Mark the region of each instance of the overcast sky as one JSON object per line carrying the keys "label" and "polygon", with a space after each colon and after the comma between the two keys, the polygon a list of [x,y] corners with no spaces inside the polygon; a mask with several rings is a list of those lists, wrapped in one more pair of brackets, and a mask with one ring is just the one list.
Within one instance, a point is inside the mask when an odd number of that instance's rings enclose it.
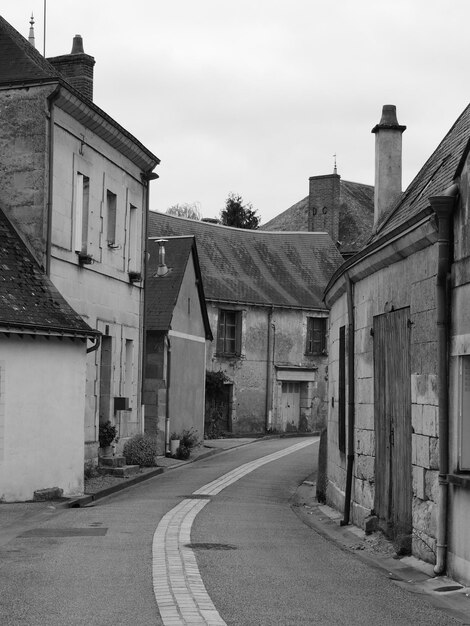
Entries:
{"label": "overcast sky", "polygon": [[[174,203],[197,202],[204,217],[217,217],[230,191],[241,195],[246,202],[251,202],[265,223],[308,194],[308,177],[332,173],[336,153],[338,172],[344,180],[374,184],[374,136],[370,130],[379,122],[383,104],[396,104],[399,123],[408,126],[403,136],[403,184],[405,188],[469,102],[468,84],[469,48],[467,32],[470,16],[470,0],[215,0],[79,0],[47,0],[46,57],[70,53],[74,34],[82,34],[85,52],[95,57],[94,101],[160,158],[159,180],[152,183],[151,209],[165,212]],[[31,11],[35,17],[36,47],[43,53],[44,0],[1,0],[1,15],[27,38]]]}

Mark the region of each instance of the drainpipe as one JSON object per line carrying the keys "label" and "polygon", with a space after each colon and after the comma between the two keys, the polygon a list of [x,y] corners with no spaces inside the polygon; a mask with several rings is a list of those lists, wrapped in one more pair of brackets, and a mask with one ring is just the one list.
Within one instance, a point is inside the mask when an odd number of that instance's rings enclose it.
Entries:
{"label": "drainpipe", "polygon": [[167,334],[167,365],[166,388],[166,395],[165,428],[165,453],[170,455],[170,390],[171,368],[171,344],[169,336]]}
{"label": "drainpipe", "polygon": [[54,103],[60,95],[60,86],[57,86],[55,90],[47,97],[49,114],[49,130],[48,163],[48,181],[46,227],[46,248],[45,271],[47,276],[50,276],[51,258],[52,223],[52,213],[53,191],[53,171],[54,149],[54,126],[55,114]]}
{"label": "drainpipe", "polygon": [[95,343],[86,350],[87,355],[88,354],[95,351],[100,347],[101,341],[101,334],[95,337]]}
{"label": "drainpipe", "polygon": [[441,195],[429,198],[430,204],[438,219],[438,262],[436,283],[437,328],[438,340],[438,391],[439,429],[439,502],[437,528],[436,563],[434,569],[435,575],[440,575],[446,572],[447,542],[448,497],[449,447],[448,377],[449,306],[450,302],[449,284],[448,282],[451,263],[450,254],[451,219],[458,189],[458,185],[454,184]]}
{"label": "drainpipe", "polygon": [[354,317],[354,313],[353,292],[351,280],[349,274],[345,273],[348,319],[348,421],[348,441],[347,464],[344,514],[344,518],[340,521],[341,526],[350,524],[350,513],[354,456],[354,438],[355,416],[355,370],[354,368],[355,352],[354,332],[355,334]]}
{"label": "drainpipe", "polygon": [[274,328],[274,324],[272,323],[273,311],[273,306],[268,311],[268,325],[267,348],[267,368],[266,381],[267,379],[266,388],[266,425],[265,427],[266,431],[270,431],[272,424],[272,378],[273,374],[272,370],[273,352],[272,337]]}
{"label": "drainpipe", "polygon": [[141,350],[141,356],[139,365],[140,383],[141,424],[141,432],[145,433],[145,405],[144,401],[145,383],[145,378],[147,354],[147,313],[146,309],[147,303],[147,274],[148,254],[147,250],[148,244],[148,222],[150,199],[150,181],[158,179],[158,174],[149,170],[145,172],[141,173],[143,210],[141,238],[142,243],[141,258],[141,267],[142,277],[139,303],[141,326],[140,330]]}

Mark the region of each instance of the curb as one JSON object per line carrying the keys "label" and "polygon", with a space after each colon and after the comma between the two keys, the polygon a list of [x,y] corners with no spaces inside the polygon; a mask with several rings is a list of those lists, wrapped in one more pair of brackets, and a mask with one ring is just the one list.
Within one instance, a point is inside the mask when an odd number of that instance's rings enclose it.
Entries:
{"label": "curb", "polygon": [[253,442],[248,442],[228,449],[213,448],[199,455],[195,458],[180,462],[168,467],[156,467],[154,471],[151,471],[144,474],[132,477],[121,482],[101,490],[93,494],[86,494],[67,501],[61,505],[67,508],[78,508],[88,506],[94,502],[108,496],[161,474],[187,465],[223,452],[238,448]]}
{"label": "curb", "polygon": [[[364,531],[351,524],[342,526],[325,511],[331,507],[324,507],[312,496],[308,505],[305,504],[305,498],[298,492],[307,487],[315,494],[315,484],[306,479],[299,487],[291,499],[291,509],[298,516],[300,520],[326,540],[334,544],[338,548],[360,560],[376,570],[399,586],[412,593],[425,595],[431,604],[456,620],[461,624],[470,625],[470,588],[457,584],[446,576],[437,577],[429,573],[429,564],[422,564],[423,568],[413,566],[421,563],[415,558],[411,564],[405,559],[384,555],[368,553],[365,549],[358,549],[358,542],[363,541]],[[438,590],[455,585],[461,589],[442,593]]]}
{"label": "curb", "polygon": [[[101,499],[163,473],[170,471],[207,458],[220,453],[226,452],[267,439],[298,437],[300,433],[281,433],[283,434],[266,435],[238,445],[227,448],[211,448],[206,452],[200,454],[194,458],[179,462],[167,467],[157,467],[153,471],[124,480],[121,482],[101,490],[93,494],[88,494],[66,501],[62,506],[69,508],[78,508],[88,506],[94,502]],[[303,433],[302,436],[307,437],[319,436],[315,433]],[[227,441],[231,441],[236,440],[236,438],[227,438]]]}

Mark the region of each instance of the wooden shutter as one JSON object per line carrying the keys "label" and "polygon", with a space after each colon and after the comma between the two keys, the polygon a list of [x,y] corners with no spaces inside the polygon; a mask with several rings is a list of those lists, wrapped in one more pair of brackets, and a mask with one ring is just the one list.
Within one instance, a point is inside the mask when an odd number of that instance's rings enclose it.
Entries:
{"label": "wooden shutter", "polygon": [[339,386],[338,409],[338,442],[339,450],[344,453],[346,452],[346,353],[345,330],[345,325],[339,328],[339,371],[338,382]]}
{"label": "wooden shutter", "polygon": [[224,348],[225,326],[225,313],[223,310],[219,310],[218,321],[217,344],[217,354],[224,354]]}
{"label": "wooden shutter", "polygon": [[460,358],[460,434],[459,457],[459,470],[470,470],[470,356],[465,355]]}
{"label": "wooden shutter", "polygon": [[242,311],[237,311],[235,317],[235,321],[236,325],[235,332],[235,353],[238,357],[241,355],[242,335]]}

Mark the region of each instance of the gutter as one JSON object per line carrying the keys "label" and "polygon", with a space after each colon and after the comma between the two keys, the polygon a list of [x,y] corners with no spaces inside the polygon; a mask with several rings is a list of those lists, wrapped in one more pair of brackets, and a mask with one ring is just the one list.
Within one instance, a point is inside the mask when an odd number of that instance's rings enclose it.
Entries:
{"label": "gutter", "polygon": [[272,368],[273,360],[273,337],[275,330],[275,326],[272,320],[273,316],[274,307],[271,307],[268,311],[268,324],[267,347],[267,367],[266,378],[267,382],[266,387],[266,423],[265,427],[266,431],[270,431],[272,424],[272,394],[273,372]]}
{"label": "gutter", "polygon": [[454,184],[441,195],[430,197],[429,202],[438,219],[438,264],[436,282],[438,353],[438,400],[439,422],[439,496],[437,528],[436,563],[434,569],[436,575],[444,574],[446,570],[448,527],[448,499],[449,447],[449,401],[448,390],[449,368],[449,359],[450,295],[449,282],[451,263],[450,246],[451,234],[452,214],[458,192],[458,185]]}

